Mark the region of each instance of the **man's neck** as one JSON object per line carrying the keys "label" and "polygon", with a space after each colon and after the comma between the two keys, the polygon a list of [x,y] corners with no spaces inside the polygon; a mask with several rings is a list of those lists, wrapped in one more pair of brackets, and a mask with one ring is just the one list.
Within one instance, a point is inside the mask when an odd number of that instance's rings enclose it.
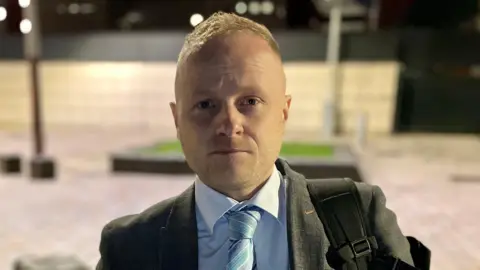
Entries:
{"label": "man's neck", "polygon": [[249,181],[245,184],[240,186],[234,187],[230,186],[230,187],[226,186],[222,188],[216,188],[211,186],[209,187],[224,195],[239,202],[242,202],[250,199],[257,194],[259,190],[263,188],[263,187],[271,176],[273,172],[273,167],[262,177],[258,179],[264,179],[260,181]]}
{"label": "man's neck", "polygon": [[239,202],[247,201],[257,194],[260,189],[264,186],[268,179],[268,178],[258,184],[248,188],[244,188],[240,190],[233,191],[222,193],[226,196],[231,198]]}

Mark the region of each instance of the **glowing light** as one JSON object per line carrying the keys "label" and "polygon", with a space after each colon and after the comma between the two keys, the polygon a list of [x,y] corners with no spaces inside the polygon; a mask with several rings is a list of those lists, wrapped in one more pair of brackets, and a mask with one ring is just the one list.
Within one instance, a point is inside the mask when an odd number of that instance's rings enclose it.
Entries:
{"label": "glowing light", "polygon": [[68,8],[68,11],[72,14],[78,14],[80,11],[80,5],[78,4],[70,4]]}
{"label": "glowing light", "polygon": [[193,14],[190,19],[190,24],[194,27],[200,23],[204,20],[203,16],[200,14]]}
{"label": "glowing light", "polygon": [[30,5],[31,1],[29,0],[18,0],[18,3],[21,8],[26,8]]}
{"label": "glowing light", "polygon": [[7,12],[6,8],[2,7],[0,7],[0,22],[6,20],[7,16]]}
{"label": "glowing light", "polygon": [[84,14],[90,14],[94,13],[96,9],[95,5],[86,3],[87,4],[82,4],[80,7],[80,12]]}
{"label": "glowing light", "polygon": [[20,30],[23,34],[27,34],[31,32],[32,28],[32,24],[30,20],[26,19],[23,19],[20,23]]}
{"label": "glowing light", "polygon": [[249,11],[252,15],[256,15],[260,14],[261,10],[261,5],[260,3],[256,1],[253,1],[249,3]]}
{"label": "glowing light", "polygon": [[239,14],[245,14],[247,12],[248,8],[247,4],[244,2],[238,2],[235,6],[235,11]]}
{"label": "glowing light", "polygon": [[274,4],[270,1],[266,1],[262,3],[262,10],[263,14],[268,15],[270,15],[274,13],[275,8]]}

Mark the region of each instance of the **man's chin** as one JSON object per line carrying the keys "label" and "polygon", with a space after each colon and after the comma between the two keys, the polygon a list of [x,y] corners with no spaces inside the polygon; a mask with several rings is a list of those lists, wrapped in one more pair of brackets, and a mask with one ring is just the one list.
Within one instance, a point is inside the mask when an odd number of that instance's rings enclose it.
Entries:
{"label": "man's chin", "polygon": [[231,157],[223,157],[225,158],[217,157],[207,157],[207,174],[211,177],[223,182],[236,182],[240,181],[241,182],[246,178],[251,178],[253,172],[255,171],[256,163],[252,156],[242,155],[243,156]]}
{"label": "man's chin", "polygon": [[217,169],[236,170],[245,166],[249,166],[249,164],[253,163],[253,156],[248,153],[242,152],[237,153],[227,154],[215,154],[207,156],[208,162],[210,167]]}
{"label": "man's chin", "polygon": [[253,167],[251,166],[247,166],[239,164],[227,164],[218,164],[210,169],[210,174],[216,178],[221,179],[225,182],[226,181],[233,182],[242,181],[242,179],[248,178],[252,175]]}

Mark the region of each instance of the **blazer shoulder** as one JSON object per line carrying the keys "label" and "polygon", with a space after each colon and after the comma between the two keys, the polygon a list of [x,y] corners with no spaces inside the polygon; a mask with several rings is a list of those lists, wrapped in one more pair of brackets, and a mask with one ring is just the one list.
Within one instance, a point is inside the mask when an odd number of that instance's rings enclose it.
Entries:
{"label": "blazer shoulder", "polygon": [[386,204],[387,200],[385,195],[379,186],[362,183],[355,183],[359,192],[361,203],[366,214],[367,212],[368,221],[373,233],[376,237],[380,248],[385,254],[389,254],[401,259],[413,266],[413,260],[410,253],[410,247],[407,239],[400,228],[398,223],[397,216],[391,209],[387,208]]}
{"label": "blazer shoulder", "polygon": [[[359,198],[365,211],[369,212],[370,207],[373,201],[374,202],[378,199],[384,200],[385,197],[380,187],[378,186],[362,182],[354,182],[359,194],[360,198]],[[378,198],[381,197],[383,198]]]}
{"label": "blazer shoulder", "polygon": [[155,235],[165,223],[174,203],[176,197],[174,197],[160,202],[137,214],[123,216],[115,219],[107,223],[102,229],[101,234],[99,249],[101,257],[97,265],[97,270],[128,269],[120,266],[130,263],[129,260],[136,260],[136,258],[140,258],[152,250],[148,248],[154,246],[157,239]]}
{"label": "blazer shoulder", "polygon": [[165,223],[168,216],[172,207],[176,197],[172,197],[156,204],[137,214],[126,215],[121,217],[116,218],[107,223],[104,227],[102,231],[102,238],[120,234],[127,232],[139,227],[143,227],[142,225],[150,224],[153,222],[163,224]]}

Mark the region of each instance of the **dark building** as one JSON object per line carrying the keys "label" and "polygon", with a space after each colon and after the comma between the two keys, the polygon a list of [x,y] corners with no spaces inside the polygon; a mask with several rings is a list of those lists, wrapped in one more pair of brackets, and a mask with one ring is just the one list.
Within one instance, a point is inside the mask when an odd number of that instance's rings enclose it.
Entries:
{"label": "dark building", "polygon": [[66,0],[49,0],[47,1],[40,1],[40,13],[42,32],[47,33],[72,32],[99,31],[105,30],[107,27],[108,18],[107,7],[107,0],[84,0],[80,1]]}
{"label": "dark building", "polygon": [[[107,0],[84,0],[80,1],[68,0],[51,0],[45,1],[39,0],[40,27],[42,32],[46,33],[79,32],[105,30],[107,27],[108,16],[106,4]],[[20,33],[19,25],[23,18],[22,9],[19,5],[18,0],[7,0],[6,5],[8,12],[8,16],[6,22],[6,32],[12,34],[16,34]]]}
{"label": "dark building", "polygon": [[181,0],[171,1],[133,0],[111,0],[108,5],[110,14],[109,19],[109,23],[110,27],[115,28],[147,30],[162,30],[185,29],[191,29],[191,25],[190,20],[192,15],[198,14],[205,18],[218,11],[234,12],[253,19],[272,28],[281,28],[285,26],[285,0],[203,0]]}

